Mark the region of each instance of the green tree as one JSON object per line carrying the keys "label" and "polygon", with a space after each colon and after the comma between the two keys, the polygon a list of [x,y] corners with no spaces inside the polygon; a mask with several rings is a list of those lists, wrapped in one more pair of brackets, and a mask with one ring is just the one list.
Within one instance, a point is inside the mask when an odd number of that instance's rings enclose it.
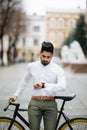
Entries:
{"label": "green tree", "polygon": [[65,38],[64,45],[70,46],[70,42],[71,43],[75,40],[73,36],[74,35],[74,31],[72,31],[66,39]]}
{"label": "green tree", "polygon": [[80,17],[77,22],[75,30],[74,29],[72,33],[70,33],[69,37],[65,40],[64,44],[69,46],[71,43],[72,42],[75,40],[78,41],[85,55],[87,54],[87,40],[86,36],[87,34],[85,22],[84,15],[81,14]]}
{"label": "green tree", "polygon": [[87,45],[86,32],[86,27],[85,22],[84,15],[80,15],[80,17],[78,21],[77,22],[76,28],[74,34],[74,36],[73,36],[75,40],[77,40],[80,44],[85,55],[87,51]]}

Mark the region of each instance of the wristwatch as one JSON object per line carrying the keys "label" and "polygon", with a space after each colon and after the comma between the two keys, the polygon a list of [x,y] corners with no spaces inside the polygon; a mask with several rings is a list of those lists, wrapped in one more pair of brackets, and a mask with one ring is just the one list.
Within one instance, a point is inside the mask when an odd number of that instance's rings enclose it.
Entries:
{"label": "wristwatch", "polygon": [[44,87],[45,83],[42,83],[42,88],[46,87],[45,86]]}

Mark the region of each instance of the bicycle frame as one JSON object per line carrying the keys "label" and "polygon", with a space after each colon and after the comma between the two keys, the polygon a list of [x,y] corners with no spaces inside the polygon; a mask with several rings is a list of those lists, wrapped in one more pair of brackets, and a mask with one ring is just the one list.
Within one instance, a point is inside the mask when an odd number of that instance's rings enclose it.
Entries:
{"label": "bicycle frame", "polygon": [[[59,123],[61,119],[61,116],[63,116],[63,117],[67,123],[70,129],[70,130],[74,130],[73,129],[70,124],[70,120],[63,111],[64,109],[65,102],[68,101],[72,100],[75,96],[76,95],[72,96],[68,96],[70,97],[62,96],[55,96],[55,99],[62,99],[63,100],[60,110],[58,112],[59,114],[57,120],[56,126],[56,130],[58,130],[58,126],[60,129]],[[8,108],[10,104],[11,105],[15,106],[15,110],[14,111],[12,120],[9,126],[8,130],[11,130],[11,128],[13,124],[16,119],[17,116],[29,129],[30,127],[30,125],[28,121],[26,121],[26,119],[18,112],[21,111],[27,111],[27,109],[22,109],[18,108],[20,107],[20,104],[16,104],[12,102],[9,102],[8,106],[4,109],[5,112]]]}
{"label": "bicycle frame", "polygon": [[70,129],[71,130],[73,130],[72,126],[70,124],[70,118],[63,112],[64,108],[65,102],[68,101],[72,100],[76,95],[72,95],[74,96],[65,97],[67,96],[55,96],[55,99],[59,99],[63,100],[60,110],[58,112],[59,114],[57,120],[56,126],[56,130],[57,130],[57,129],[59,125],[60,119],[61,121],[61,116],[63,116],[63,117],[67,123]]}
{"label": "bicycle frame", "polygon": [[19,109],[20,105],[21,104],[17,104],[10,102],[8,103],[10,104],[7,106],[8,107],[3,110],[6,111],[8,109],[9,105],[13,105],[15,106],[15,108],[12,120],[9,126],[8,130],[11,130],[11,128],[17,116],[29,129],[30,125],[28,121],[26,121],[26,119],[18,112],[21,111],[27,111],[27,109]]}
{"label": "bicycle frame", "polygon": [[58,111],[59,114],[57,120],[56,126],[56,130],[57,130],[58,127],[61,119],[61,116],[63,116],[63,117],[67,123],[70,129],[70,130],[74,130],[73,129],[70,124],[70,120],[63,111],[65,103],[65,101],[63,101],[60,111]]}

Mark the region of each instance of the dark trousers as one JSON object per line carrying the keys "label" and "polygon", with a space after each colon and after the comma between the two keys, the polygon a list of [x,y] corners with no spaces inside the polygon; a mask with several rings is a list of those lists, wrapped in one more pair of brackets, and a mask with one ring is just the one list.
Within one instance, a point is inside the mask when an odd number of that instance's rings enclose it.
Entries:
{"label": "dark trousers", "polygon": [[30,126],[30,130],[40,130],[40,125],[42,117],[43,117],[44,125],[44,130],[55,130],[57,118],[57,103],[54,101],[37,100],[31,99],[30,103],[29,104],[28,111]]}

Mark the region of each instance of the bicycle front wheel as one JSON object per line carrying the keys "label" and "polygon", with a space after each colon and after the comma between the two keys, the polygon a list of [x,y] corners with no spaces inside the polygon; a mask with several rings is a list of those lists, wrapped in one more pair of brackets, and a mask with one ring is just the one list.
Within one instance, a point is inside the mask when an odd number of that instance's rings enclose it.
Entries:
{"label": "bicycle front wheel", "polygon": [[[7,117],[0,117],[0,130],[8,130],[9,124],[11,123],[12,119]],[[16,121],[15,120],[12,126],[11,130],[25,130],[21,124]]]}
{"label": "bicycle front wheel", "polygon": [[[73,130],[87,130],[87,118],[74,118],[70,120],[70,125],[72,126]],[[59,129],[60,130],[71,130],[68,125],[66,121],[64,124],[63,123]]]}

